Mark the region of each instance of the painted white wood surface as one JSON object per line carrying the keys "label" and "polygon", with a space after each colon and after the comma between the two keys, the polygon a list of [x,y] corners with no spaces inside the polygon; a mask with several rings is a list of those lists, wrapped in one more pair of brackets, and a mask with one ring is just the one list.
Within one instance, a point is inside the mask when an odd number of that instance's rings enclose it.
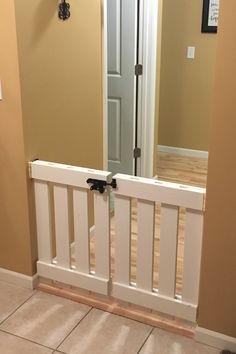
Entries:
{"label": "painted white wood surface", "polygon": [[47,263],[51,263],[52,257],[52,249],[51,226],[51,217],[49,197],[49,188],[47,182],[36,180],[34,184],[35,192],[35,198],[36,218],[37,232],[38,252],[38,256],[40,260]]}
{"label": "painted white wood surface", "polygon": [[[116,178],[118,187],[115,193],[115,200],[128,200],[132,198],[138,198],[137,215],[137,284],[128,284],[127,274],[130,268],[130,258],[125,256],[122,263],[122,249],[124,250],[130,239],[130,230],[124,232],[126,222],[125,209],[121,202],[115,203],[115,213],[119,215],[118,225],[115,223],[115,233],[117,238],[117,229],[122,230],[122,245],[120,248],[119,263],[116,262],[115,271],[116,274],[123,274],[113,281],[113,295],[118,298],[138,305],[150,308],[191,321],[196,321],[197,306],[196,295],[199,288],[199,278],[201,254],[200,255],[201,244],[198,237],[193,234],[202,235],[202,220],[198,217],[203,214],[205,189],[136,177],[118,174],[113,177]],[[184,276],[188,285],[183,288],[183,297],[176,297],[176,267],[177,261],[178,227],[179,207],[183,207],[187,208],[186,217],[186,229],[187,245],[184,256],[186,259],[186,268],[184,272]],[[159,280],[158,293],[154,292],[152,285],[153,271],[152,267],[153,263],[153,248],[154,202],[161,203]],[[197,249],[196,256],[193,261],[194,265],[190,267],[192,260],[193,248],[191,251],[191,243]],[[117,245],[121,242],[120,235],[115,247],[117,252]],[[192,237],[196,237],[194,243],[192,243]],[[197,282],[192,286],[195,278]],[[194,234],[192,231],[193,227],[195,230]]]}
{"label": "painted white wood surface", "polygon": [[96,191],[94,193],[94,208],[95,242],[95,268],[96,276],[106,279],[110,279],[110,224],[109,201],[109,192],[105,192],[102,194]]}
{"label": "painted white wood surface", "polygon": [[121,196],[117,196],[115,193],[114,205],[115,213],[115,268],[116,270],[115,275],[116,281],[125,285],[129,285],[130,281],[131,243],[131,205],[130,198]]}
{"label": "painted white wood surface", "polygon": [[[198,299],[202,237],[204,199],[205,189],[186,186],[119,174],[114,177],[117,181],[118,187],[114,192],[115,226],[115,275],[113,285],[113,296],[125,301],[147,307],[189,320],[195,321]],[[109,190],[102,194],[94,190],[95,274],[90,274],[90,264],[89,255],[90,235],[88,221],[88,191],[87,178],[94,178],[110,181],[111,175],[107,172],[76,168],[69,166],[38,161],[31,163],[31,176],[36,176],[35,187],[38,240],[39,250],[38,273],[43,276],[96,292],[110,295],[110,268],[111,254],[109,196]],[[178,234],[178,208],[187,206],[186,215],[183,282],[182,298],[177,298],[175,293],[176,275],[176,261]],[[157,292],[153,290],[153,251],[155,202],[161,203],[160,238],[159,288]],[[131,259],[131,197],[137,198],[137,283],[131,285],[130,279]],[[67,185],[72,185],[73,180],[77,180],[73,189],[73,203],[75,247],[75,266],[71,266],[71,247],[69,235],[68,194]],[[46,175],[52,173],[48,181],[54,182],[54,211],[56,242],[56,262],[52,263],[50,200]],[[38,176],[42,176],[42,181],[37,180]],[[32,168],[36,163],[36,169]]]}
{"label": "painted white wood surface", "polygon": [[197,306],[192,304],[188,303],[162,295],[155,293],[135,288],[137,287],[129,286],[113,282],[113,293],[114,297],[124,301],[128,302],[154,310],[173,316],[179,317],[189,321],[196,321]]}
{"label": "painted white wood surface", "polygon": [[161,203],[180,206],[181,207],[199,210],[203,209],[205,190],[204,188],[193,187],[186,185],[182,185],[174,183],[145,178],[118,174],[113,177],[117,180],[118,187],[116,193],[116,194],[129,196],[130,197],[137,198],[149,201],[155,201]]}
{"label": "painted white wood surface", "polygon": [[73,202],[74,224],[74,231],[75,253],[75,265],[77,270],[83,273],[89,274],[90,270],[90,245],[89,238],[90,236],[88,218],[88,191],[85,189],[73,189]]}
{"label": "painted white wood surface", "polygon": [[153,271],[154,233],[154,224],[155,220],[154,217],[155,207],[153,202],[141,200],[138,200],[137,211],[137,278],[136,282],[137,288],[152,291],[153,287]]}
{"label": "painted white wood surface", "polygon": [[2,268],[0,268],[0,281],[2,281],[16,285],[23,287],[23,288],[34,289],[37,287],[39,278],[39,274],[37,273],[32,276],[28,276],[24,274],[12,271]]}
{"label": "painted white wood surface", "polygon": [[160,253],[159,276],[159,284],[158,289],[160,294],[173,298],[175,297],[176,277],[177,250],[178,222],[178,207],[174,206],[166,205],[161,205],[160,238]]}
{"label": "painted white wood surface", "polygon": [[186,212],[185,241],[184,239],[184,261],[183,278],[183,282],[182,299],[187,302],[189,302],[197,305],[198,303],[199,284],[200,278],[201,255],[202,245],[203,219],[203,213],[192,210],[187,209]]}
{"label": "painted white wood surface", "polygon": [[167,153],[180,155],[181,156],[187,156],[197,158],[203,158],[208,159],[209,154],[208,151],[195,150],[182,148],[173,147],[169,146],[159,145],[157,147],[157,152]]}
{"label": "painted white wood surface", "polygon": [[101,179],[107,181],[109,181],[111,177],[111,173],[109,172],[91,169],[61,164],[45,161],[37,160],[30,163],[30,177],[36,179],[44,181],[52,182],[77,187],[89,189],[90,188],[86,181],[90,178],[97,179]]}
{"label": "painted white wood surface", "polygon": [[143,75],[139,77],[139,98],[140,96],[138,111],[138,144],[141,148],[142,152],[140,160],[139,172],[141,176],[152,178],[154,169],[153,164],[155,154],[154,147],[155,118],[156,98],[156,71],[159,64],[158,63],[159,59],[157,55],[157,48],[159,45],[158,40],[162,37],[158,35],[158,25],[161,20],[161,16],[159,13],[159,0],[140,0],[140,22],[139,41],[140,39],[139,48],[139,58],[140,62],[143,66]]}
{"label": "painted white wood surface", "polygon": [[43,263],[45,262],[38,261],[37,266],[38,274],[43,277],[64,283],[69,285],[74,286],[91,291],[99,293],[105,295],[109,295],[109,285],[110,281],[108,279],[104,279],[100,278],[95,275],[91,274],[87,274],[81,273],[73,269],[64,268],[57,265]]}
{"label": "painted white wood surface", "polygon": [[221,333],[209,330],[208,329],[197,326],[195,330],[195,337],[194,339],[198,342],[205,344],[212,347],[220,349],[225,350],[225,348],[233,352],[236,352],[236,338],[234,337],[228,336]]}
{"label": "painted white wood surface", "polygon": [[69,228],[68,205],[68,195],[67,186],[55,185],[54,188],[54,200],[55,220],[55,224],[56,246],[56,259],[58,265],[66,268],[70,268],[71,264],[70,244],[69,235]]}

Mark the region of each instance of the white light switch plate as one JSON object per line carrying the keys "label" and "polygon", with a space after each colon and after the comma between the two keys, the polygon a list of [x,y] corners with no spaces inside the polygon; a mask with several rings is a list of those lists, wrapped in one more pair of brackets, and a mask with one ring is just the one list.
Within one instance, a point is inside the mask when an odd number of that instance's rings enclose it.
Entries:
{"label": "white light switch plate", "polygon": [[190,59],[194,59],[195,57],[195,47],[190,46],[188,47],[187,48],[187,58]]}

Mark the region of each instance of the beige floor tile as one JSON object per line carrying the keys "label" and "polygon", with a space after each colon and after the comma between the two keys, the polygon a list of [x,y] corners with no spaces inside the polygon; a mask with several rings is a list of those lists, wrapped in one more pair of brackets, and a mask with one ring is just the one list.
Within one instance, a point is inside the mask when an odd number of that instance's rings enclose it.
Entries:
{"label": "beige floor tile", "polygon": [[146,342],[139,354],[218,354],[221,352],[214,348],[203,345],[197,343],[193,340],[167,332],[157,329],[155,329]]}
{"label": "beige floor tile", "polygon": [[45,348],[37,344],[28,341],[0,331],[0,353],[3,354],[52,354],[52,350],[50,349]]}
{"label": "beige floor tile", "polygon": [[0,329],[3,329],[8,332],[33,341],[35,342],[49,347],[55,349],[81,319],[90,309],[90,307],[68,300],[55,296],[39,292],[38,292],[29,300],[0,326]]}
{"label": "beige floor tile", "polygon": [[28,289],[1,281],[0,282],[0,322],[1,322],[5,319],[15,310],[22,304],[33,294],[33,290]]}
{"label": "beige floor tile", "polygon": [[59,349],[66,353],[71,354],[130,354],[137,353],[143,342],[144,342],[151,330],[151,327],[128,319],[98,310],[93,309],[83,320],[59,348]]}

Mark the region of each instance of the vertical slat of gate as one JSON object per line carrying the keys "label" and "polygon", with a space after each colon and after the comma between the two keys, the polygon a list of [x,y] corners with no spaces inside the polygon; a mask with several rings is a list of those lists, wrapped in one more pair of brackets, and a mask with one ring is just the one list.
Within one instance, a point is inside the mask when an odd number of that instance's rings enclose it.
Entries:
{"label": "vertical slat of gate", "polygon": [[38,247],[38,257],[40,261],[47,263],[51,263],[52,257],[52,251],[51,228],[51,217],[50,213],[49,194],[49,188],[47,182],[40,181],[36,180],[35,183],[35,192],[36,214],[37,231]]}
{"label": "vertical slat of gate", "polygon": [[146,201],[142,200],[138,200],[137,213],[137,228],[138,232],[137,235],[137,287],[148,291],[152,291],[153,287],[153,254],[154,232],[154,212],[155,210],[153,202]]}
{"label": "vertical slat of gate", "polygon": [[116,282],[126,285],[130,285],[130,272],[131,262],[130,258],[131,248],[130,242],[131,244],[131,202],[129,197],[126,197],[115,195],[114,206],[115,204],[115,276]]}
{"label": "vertical slat of gate", "polygon": [[89,256],[90,252],[89,243],[89,235],[88,212],[88,191],[85,189],[73,189],[73,202],[74,220],[75,254],[75,265],[78,271],[89,274],[90,269],[90,260]]}
{"label": "vertical slat of gate", "polygon": [[174,298],[175,294],[176,274],[177,248],[178,226],[178,207],[169,205],[162,204],[161,208],[160,231],[160,255],[159,278],[159,284],[158,289],[160,294],[173,298]]}
{"label": "vertical slat of gate", "polygon": [[184,243],[184,258],[183,281],[183,286],[182,297],[183,301],[189,302],[193,304],[198,304],[199,281],[200,273],[200,269],[201,253],[202,243],[203,221],[203,213],[198,211],[187,209],[186,212],[185,240]]}
{"label": "vertical slat of gate", "polygon": [[106,279],[110,279],[110,228],[109,197],[109,193],[107,190],[103,195],[96,191],[95,190],[94,195],[94,220],[95,232],[95,266],[96,276]]}
{"label": "vertical slat of gate", "polygon": [[62,267],[70,268],[70,250],[69,231],[68,208],[68,197],[67,186],[59,185],[54,185],[54,198],[55,218],[55,222],[56,244],[56,250],[57,264]]}

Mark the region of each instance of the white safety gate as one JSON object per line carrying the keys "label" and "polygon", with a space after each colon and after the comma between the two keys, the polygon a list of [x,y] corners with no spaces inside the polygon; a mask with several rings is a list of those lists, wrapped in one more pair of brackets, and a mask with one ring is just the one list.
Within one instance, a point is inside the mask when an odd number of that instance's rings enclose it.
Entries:
{"label": "white safety gate", "polygon": [[[200,267],[205,189],[166,182],[118,174],[114,178],[117,186],[114,190],[114,211],[110,213],[110,186],[102,193],[96,190],[90,191],[92,184],[87,183],[87,179],[102,180],[104,184],[112,182],[111,173],[42,161],[30,162],[30,176],[34,179],[38,248],[38,256],[37,269],[40,276],[99,293],[152,309],[188,320],[195,321],[197,313]],[[182,221],[184,230],[184,245],[182,251],[181,293],[176,292],[179,222],[180,210],[184,210]],[[157,270],[154,265],[158,256],[158,288],[154,280]],[[157,210],[159,210],[158,235],[157,241]],[[135,213],[135,231],[132,221]],[[135,266],[135,282],[132,280]],[[158,251],[156,245],[158,241]]]}

